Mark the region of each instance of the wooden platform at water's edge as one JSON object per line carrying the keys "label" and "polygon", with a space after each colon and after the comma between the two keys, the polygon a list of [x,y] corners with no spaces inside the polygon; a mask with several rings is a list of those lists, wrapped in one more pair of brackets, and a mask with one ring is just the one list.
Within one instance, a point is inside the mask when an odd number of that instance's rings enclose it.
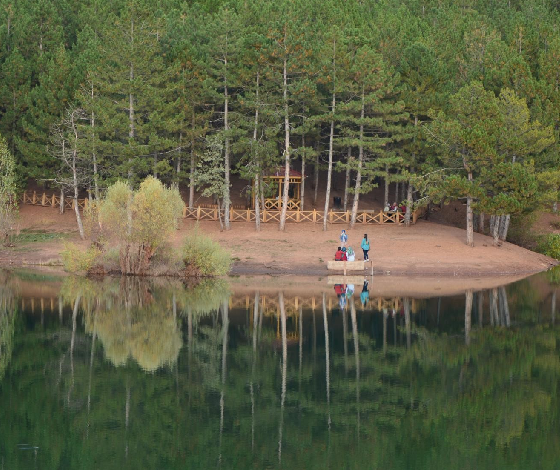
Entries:
{"label": "wooden platform at water's edge", "polygon": [[335,271],[343,271],[345,276],[347,271],[364,271],[365,267],[365,261],[328,261],[327,269]]}

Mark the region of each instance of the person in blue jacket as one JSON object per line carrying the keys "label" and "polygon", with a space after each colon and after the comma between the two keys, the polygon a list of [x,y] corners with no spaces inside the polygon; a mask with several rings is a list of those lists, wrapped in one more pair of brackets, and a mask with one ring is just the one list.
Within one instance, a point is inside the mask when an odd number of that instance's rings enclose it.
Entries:
{"label": "person in blue jacket", "polygon": [[348,240],[348,236],[345,230],[342,230],[339,238],[341,243],[342,248],[343,247],[347,245],[346,244]]}
{"label": "person in blue jacket", "polygon": [[367,237],[367,234],[364,234],[364,238],[363,238],[361,243],[361,247],[363,251],[364,257],[364,261],[368,261],[369,259],[368,253],[370,249],[370,243]]}

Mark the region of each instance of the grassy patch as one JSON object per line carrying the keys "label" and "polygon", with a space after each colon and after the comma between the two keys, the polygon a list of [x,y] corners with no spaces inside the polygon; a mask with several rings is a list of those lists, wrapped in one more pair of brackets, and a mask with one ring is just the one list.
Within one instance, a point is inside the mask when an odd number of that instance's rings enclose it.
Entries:
{"label": "grassy patch", "polygon": [[22,230],[19,234],[14,237],[13,242],[14,244],[37,243],[47,242],[55,240],[61,240],[67,238],[68,234],[64,233],[54,232],[38,231],[26,230]]}

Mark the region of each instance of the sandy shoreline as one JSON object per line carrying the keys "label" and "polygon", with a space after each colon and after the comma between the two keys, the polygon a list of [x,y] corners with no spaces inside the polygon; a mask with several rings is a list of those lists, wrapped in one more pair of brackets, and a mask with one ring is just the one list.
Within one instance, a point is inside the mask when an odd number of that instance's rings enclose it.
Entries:
{"label": "sandy shoreline", "polygon": [[[463,279],[501,277],[523,277],[546,270],[558,264],[556,260],[506,242],[500,247],[493,246],[491,237],[475,233],[475,248],[465,245],[465,231],[454,227],[423,221],[409,227],[397,225],[357,225],[353,230],[343,224],[329,226],[327,231],[322,231],[322,226],[310,223],[300,224],[288,224],[285,231],[279,231],[276,224],[263,224],[260,232],[256,232],[252,223],[234,222],[230,231],[220,231],[219,222],[203,221],[198,224],[201,232],[217,241],[231,252],[234,262],[231,275],[256,276],[309,276],[322,277],[337,273],[327,271],[327,261],[334,258],[341,229],[347,229],[350,244],[355,249],[358,260],[363,258],[359,248],[362,237],[366,232],[371,242],[370,257],[373,261],[374,276],[387,277],[395,276]],[[77,236],[74,215],[68,212],[62,215],[54,208],[31,206],[22,206],[20,217],[22,230],[63,233],[66,240],[76,242],[86,248],[90,241],[81,242]],[[55,266],[61,265],[60,253],[63,248],[64,240],[60,239],[9,248],[0,247],[0,266],[8,267],[23,266],[29,267],[46,265]],[[191,220],[182,220],[179,228],[170,241],[172,246],[179,249],[185,236],[196,224]],[[359,275],[372,275],[370,268]]]}

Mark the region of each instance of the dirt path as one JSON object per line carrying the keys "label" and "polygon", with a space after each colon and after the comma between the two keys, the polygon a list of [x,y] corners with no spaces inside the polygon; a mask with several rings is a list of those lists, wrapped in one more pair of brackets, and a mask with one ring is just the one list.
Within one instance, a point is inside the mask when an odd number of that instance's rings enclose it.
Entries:
{"label": "dirt path", "polygon": [[[457,228],[419,220],[417,225],[409,227],[386,225],[360,225],[353,230],[348,230],[349,243],[356,251],[358,260],[363,258],[359,247],[363,234],[367,233],[371,243],[370,257],[376,274],[394,275],[427,276],[466,278],[474,276],[517,275],[528,274],[544,270],[556,264],[555,260],[508,243],[500,247],[493,247],[491,238],[475,233],[475,248],[465,246],[465,231]],[[344,225],[330,226],[327,232],[322,231],[322,226],[308,223],[288,224],[285,232],[280,232],[276,224],[262,224],[262,232],[255,232],[253,224],[233,222],[231,231],[221,232],[217,222],[203,222],[199,224],[202,232],[209,235],[231,251],[235,261],[232,274],[280,274],[324,276],[328,274],[326,267],[327,261],[334,258],[340,232]],[[60,238],[13,247],[0,249],[0,265],[58,264],[64,240],[79,241],[74,215],[70,211],[61,216],[56,209],[47,207],[23,206],[20,215],[20,229],[24,231],[43,231],[49,233],[64,233],[64,239]],[[172,241],[174,246],[180,246],[182,238],[196,224],[193,220],[183,220]]]}

